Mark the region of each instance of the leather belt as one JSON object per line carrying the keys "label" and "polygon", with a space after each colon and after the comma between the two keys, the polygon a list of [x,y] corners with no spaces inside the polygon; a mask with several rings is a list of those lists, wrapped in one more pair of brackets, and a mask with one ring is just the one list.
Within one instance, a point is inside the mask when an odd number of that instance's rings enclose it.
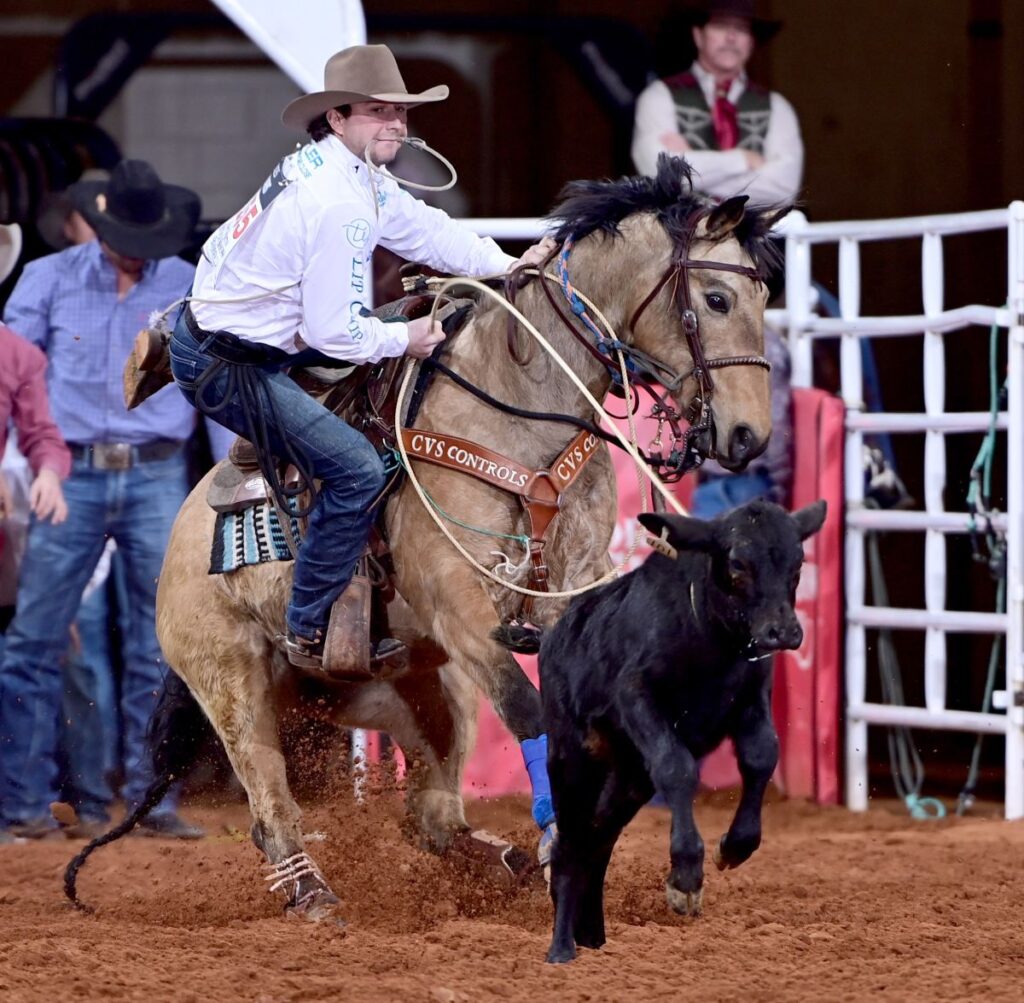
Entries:
{"label": "leather belt", "polygon": [[135,445],[124,443],[67,443],[72,456],[76,460],[83,460],[94,469],[111,470],[125,470],[142,463],[168,459],[181,451],[183,443],[176,440],[157,440],[152,442]]}
{"label": "leather belt", "polygon": [[303,360],[296,354],[290,354],[279,348],[247,340],[225,331],[209,331],[200,327],[190,307],[186,305],[184,313],[185,327],[206,354],[231,364],[245,366],[266,367],[276,370],[292,365],[303,364]]}

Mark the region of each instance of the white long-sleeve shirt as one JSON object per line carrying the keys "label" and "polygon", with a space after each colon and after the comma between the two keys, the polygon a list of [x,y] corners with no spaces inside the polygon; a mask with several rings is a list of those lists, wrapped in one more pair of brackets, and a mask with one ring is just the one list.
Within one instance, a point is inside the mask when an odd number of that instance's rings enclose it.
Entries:
{"label": "white long-sleeve shirt", "polygon": [[255,218],[218,267],[204,255],[197,268],[191,308],[200,326],[209,331],[224,330],[253,342],[272,345],[294,354],[299,348],[296,338],[327,355],[359,364],[402,355],[408,346],[408,324],[397,322],[384,323],[361,313],[370,302],[370,265],[373,249],[380,244],[404,258],[447,272],[477,276],[504,272],[515,262],[489,238],[481,238],[437,209],[427,206],[389,179],[376,175],[378,214],[365,163],[350,152],[335,135],[299,150],[285,161],[284,174],[292,182]]}
{"label": "white long-sleeve shirt", "polygon": [[[707,195],[724,198],[747,193],[754,204],[770,204],[793,201],[798,194],[802,180],[804,150],[797,117],[790,103],[777,92],[769,92],[769,124],[764,143],[764,166],[757,170],[749,170],[743,150],[692,150],[682,155],[696,172],[695,186]],[[654,176],[659,152],[670,152],[660,140],[663,133],[679,133],[675,104],[670,89],[660,80],[652,83],[641,93],[637,101],[631,152],[637,171]],[[695,62],[690,69],[700,85],[709,107],[713,107],[715,98],[715,78]],[[728,98],[737,103],[747,84],[746,76],[742,75],[733,81]]]}

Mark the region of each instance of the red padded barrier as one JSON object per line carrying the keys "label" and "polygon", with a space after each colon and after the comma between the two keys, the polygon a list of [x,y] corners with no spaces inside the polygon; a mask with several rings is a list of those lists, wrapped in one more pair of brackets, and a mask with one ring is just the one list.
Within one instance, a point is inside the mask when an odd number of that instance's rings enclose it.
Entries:
{"label": "red padded barrier", "polygon": [[805,543],[806,558],[798,592],[797,609],[805,634],[804,643],[798,651],[785,653],[776,659],[773,712],[781,743],[781,758],[776,780],[789,797],[812,798],[823,805],[839,803],[839,733],[841,678],[843,458],[844,407],[840,399],[817,389],[798,389],[793,392],[794,462],[794,486],[792,503],[794,510],[823,497],[828,503],[828,515],[821,531]]}

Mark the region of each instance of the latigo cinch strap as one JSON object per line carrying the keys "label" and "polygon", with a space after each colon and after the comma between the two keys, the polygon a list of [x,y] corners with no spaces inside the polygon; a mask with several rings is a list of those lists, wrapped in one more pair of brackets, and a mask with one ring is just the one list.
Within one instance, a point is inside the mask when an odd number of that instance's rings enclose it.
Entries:
{"label": "latigo cinch strap", "polygon": [[[591,431],[581,430],[547,469],[533,470],[477,443],[450,435],[403,428],[401,432],[404,445],[410,457],[469,474],[494,486],[519,496],[530,522],[530,567],[529,586],[539,591],[547,591],[548,572],[543,553],[545,533],[559,510],[561,497],[576,479],[595,452],[601,440]],[[525,596],[521,615],[527,618],[532,610],[533,596]]]}

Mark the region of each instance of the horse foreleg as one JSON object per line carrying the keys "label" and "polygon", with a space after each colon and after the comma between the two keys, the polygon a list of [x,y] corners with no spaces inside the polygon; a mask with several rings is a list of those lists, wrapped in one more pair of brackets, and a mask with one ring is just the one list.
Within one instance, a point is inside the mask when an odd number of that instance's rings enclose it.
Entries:
{"label": "horse foreleg", "polygon": [[538,860],[543,866],[548,864],[555,833],[554,812],[547,772],[547,742],[543,730],[540,693],[510,653],[489,635],[496,620],[494,607],[478,586],[475,592],[460,590],[460,607],[440,610],[434,616],[434,627],[442,644],[455,662],[476,684],[486,696],[507,728],[519,742],[531,784],[533,798],[532,815],[542,834],[538,848]]}
{"label": "horse foreleg", "polygon": [[[403,750],[408,770],[406,803],[408,816],[423,847],[437,853],[446,851],[454,835],[468,830],[461,792],[463,770],[475,738],[477,692],[471,681],[434,644],[412,644],[410,655],[411,671],[385,682],[360,684],[351,688],[347,701],[336,711],[338,721],[351,726],[386,731]],[[316,700],[321,694],[313,687],[307,697]]]}

